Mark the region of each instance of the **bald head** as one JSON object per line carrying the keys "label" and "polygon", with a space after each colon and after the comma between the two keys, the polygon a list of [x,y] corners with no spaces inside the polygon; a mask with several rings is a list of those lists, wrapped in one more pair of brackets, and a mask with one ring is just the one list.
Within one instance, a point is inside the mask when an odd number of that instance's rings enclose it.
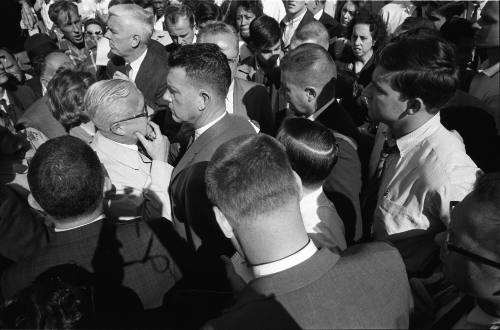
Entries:
{"label": "bald head", "polygon": [[284,58],[281,64],[281,70],[287,81],[290,81],[297,85],[304,86],[313,86],[318,88],[322,88],[333,79],[337,77],[337,72],[335,64],[329,53],[322,47],[315,44],[308,43],[299,46],[287,54]]}
{"label": "bald head", "polygon": [[327,51],[329,47],[329,34],[327,30],[323,24],[318,21],[314,20],[306,24],[301,27],[295,33],[291,41],[291,45],[290,46],[292,50],[305,43],[310,43],[318,45],[322,47]]}
{"label": "bald head", "polygon": [[55,75],[59,69],[64,68],[70,69],[74,69],[75,67],[73,63],[69,57],[65,54],[60,52],[52,52],[47,54],[43,60],[41,64],[40,71],[40,80],[43,86],[46,87],[48,83]]}

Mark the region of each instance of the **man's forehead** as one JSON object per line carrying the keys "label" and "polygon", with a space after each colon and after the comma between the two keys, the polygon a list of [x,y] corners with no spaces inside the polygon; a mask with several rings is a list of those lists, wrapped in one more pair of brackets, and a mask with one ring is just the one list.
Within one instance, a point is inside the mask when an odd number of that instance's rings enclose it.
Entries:
{"label": "man's forehead", "polygon": [[379,65],[378,64],[373,72],[372,77],[373,82],[374,81],[384,83],[388,83],[390,80],[391,75],[392,77],[393,72],[390,71]]}
{"label": "man's forehead", "polygon": [[167,79],[170,85],[171,84],[179,84],[185,81],[186,79],[186,70],[182,67],[173,67],[171,68],[170,68],[167,75]]}
{"label": "man's forehead", "polygon": [[237,52],[238,46],[238,41],[233,35],[226,33],[218,33],[216,34],[205,35],[202,39],[204,42],[217,44],[223,53]]}

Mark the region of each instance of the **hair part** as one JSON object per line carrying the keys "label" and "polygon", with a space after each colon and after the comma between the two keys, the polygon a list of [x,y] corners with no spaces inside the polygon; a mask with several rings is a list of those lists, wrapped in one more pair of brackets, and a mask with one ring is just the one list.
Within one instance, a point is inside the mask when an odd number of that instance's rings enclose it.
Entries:
{"label": "hair part", "polygon": [[174,25],[178,23],[181,18],[184,18],[188,20],[191,28],[194,28],[196,24],[195,16],[193,11],[190,6],[184,5],[172,5],[165,8],[165,24],[169,24]]}

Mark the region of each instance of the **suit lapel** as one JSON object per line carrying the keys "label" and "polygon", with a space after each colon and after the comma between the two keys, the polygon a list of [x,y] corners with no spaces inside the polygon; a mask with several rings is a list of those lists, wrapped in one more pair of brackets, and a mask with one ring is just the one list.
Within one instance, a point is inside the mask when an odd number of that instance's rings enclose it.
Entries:
{"label": "suit lapel", "polygon": [[145,57],[139,68],[135,81],[136,87],[137,85],[140,90],[147,90],[146,86],[148,86],[148,82],[150,81],[151,70],[149,70],[153,68],[153,53],[151,49],[148,49]]}
{"label": "suit lapel", "polygon": [[239,78],[234,78],[233,102],[233,113],[237,115],[240,115],[245,117],[247,116],[243,102],[243,99],[245,92]]}

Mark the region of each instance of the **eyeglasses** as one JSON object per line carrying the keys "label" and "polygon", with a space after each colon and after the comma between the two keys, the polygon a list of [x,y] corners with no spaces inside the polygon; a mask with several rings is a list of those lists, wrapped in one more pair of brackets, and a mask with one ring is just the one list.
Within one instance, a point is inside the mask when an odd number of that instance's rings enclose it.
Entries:
{"label": "eyeglasses", "polygon": [[452,244],[449,242],[450,238],[450,235],[449,230],[446,235],[445,243],[445,247],[449,254],[452,251],[467,257],[475,261],[495,268],[500,269],[500,263],[487,258],[483,257],[472,252]]}
{"label": "eyeglasses", "polygon": [[118,123],[122,122],[139,118],[144,117],[149,117],[148,110],[146,103],[144,103],[143,112],[139,114],[132,117],[128,117],[124,119],[117,121],[112,124],[112,126]]}
{"label": "eyeglasses", "polygon": [[88,35],[95,35],[99,36],[103,34],[103,32],[101,31],[94,31],[96,32],[89,31],[84,32]]}

